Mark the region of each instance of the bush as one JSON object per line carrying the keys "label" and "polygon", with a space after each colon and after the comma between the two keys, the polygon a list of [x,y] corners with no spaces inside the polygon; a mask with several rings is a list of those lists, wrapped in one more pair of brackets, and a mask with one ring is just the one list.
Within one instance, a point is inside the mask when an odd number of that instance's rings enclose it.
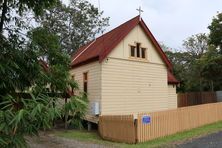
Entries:
{"label": "bush", "polygon": [[42,94],[35,96],[31,94],[32,97],[28,99],[18,98],[14,98],[11,96],[2,97],[6,100],[1,103],[0,104],[1,108],[0,113],[0,147],[18,147],[24,148],[22,147],[27,147],[26,141],[24,136],[27,135],[38,135],[38,130],[43,129],[45,130],[51,128],[53,124],[53,120],[61,116],[61,112],[59,108],[53,106],[54,102],[55,104],[56,99]]}

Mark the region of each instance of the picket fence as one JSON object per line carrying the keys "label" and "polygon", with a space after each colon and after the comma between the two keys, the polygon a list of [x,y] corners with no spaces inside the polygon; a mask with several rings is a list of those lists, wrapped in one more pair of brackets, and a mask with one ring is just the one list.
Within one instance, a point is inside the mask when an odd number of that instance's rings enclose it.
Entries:
{"label": "picket fence", "polygon": [[[127,143],[132,143],[143,142],[151,140],[157,138],[166,136],[201,126],[212,123],[222,120],[222,103],[213,103],[209,104],[199,105],[187,107],[182,107],[177,109],[161,111],[157,112],[145,113],[141,113],[135,116],[131,115],[105,116],[99,116],[99,131],[102,138],[108,140]],[[150,122],[144,122],[144,118],[148,117]]]}

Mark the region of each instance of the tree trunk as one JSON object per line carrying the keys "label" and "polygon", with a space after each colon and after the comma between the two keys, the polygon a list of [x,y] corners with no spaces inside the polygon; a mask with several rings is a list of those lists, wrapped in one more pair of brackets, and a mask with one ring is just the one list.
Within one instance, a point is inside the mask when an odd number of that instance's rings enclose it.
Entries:
{"label": "tree trunk", "polygon": [[4,23],[6,18],[7,8],[7,0],[4,0],[3,5],[1,17],[0,26],[0,34],[4,33],[3,32]]}

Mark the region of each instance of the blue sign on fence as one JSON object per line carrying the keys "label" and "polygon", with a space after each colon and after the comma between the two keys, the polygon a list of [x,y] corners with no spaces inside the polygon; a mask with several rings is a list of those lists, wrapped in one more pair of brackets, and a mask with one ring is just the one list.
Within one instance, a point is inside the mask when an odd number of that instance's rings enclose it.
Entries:
{"label": "blue sign on fence", "polygon": [[142,123],[145,124],[149,124],[151,121],[151,117],[150,116],[144,115],[142,118]]}

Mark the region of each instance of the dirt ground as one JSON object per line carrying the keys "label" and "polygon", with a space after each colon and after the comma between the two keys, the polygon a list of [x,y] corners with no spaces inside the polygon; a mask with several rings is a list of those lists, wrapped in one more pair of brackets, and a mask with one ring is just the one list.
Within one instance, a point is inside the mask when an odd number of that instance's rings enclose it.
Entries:
{"label": "dirt ground", "polygon": [[93,143],[91,143],[69,139],[64,138],[55,136],[55,135],[47,133],[40,133],[39,137],[27,137],[28,143],[30,147],[31,148],[107,148],[107,146]]}

